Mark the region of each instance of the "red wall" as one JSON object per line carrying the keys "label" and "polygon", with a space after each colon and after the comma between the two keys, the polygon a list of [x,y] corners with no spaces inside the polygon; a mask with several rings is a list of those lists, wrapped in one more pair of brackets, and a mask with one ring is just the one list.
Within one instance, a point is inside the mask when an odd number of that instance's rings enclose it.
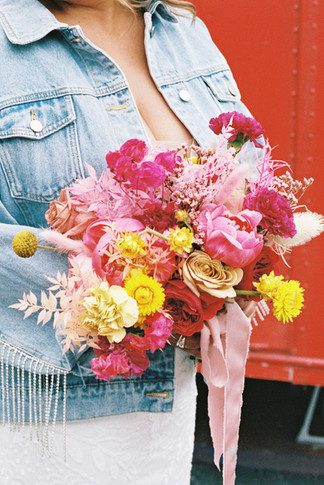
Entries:
{"label": "red wall", "polygon": [[[255,117],[263,126],[272,146],[277,146],[273,153],[274,158],[288,160],[294,171],[294,176],[299,179],[313,176],[315,181],[302,200],[310,210],[324,213],[324,113],[324,0],[195,0],[198,14],[208,26],[214,41],[226,57],[238,84],[244,101]],[[286,276],[299,280],[306,291],[304,312],[291,324],[278,323],[271,317],[254,329],[247,368],[247,376],[268,379],[283,380],[301,384],[324,385],[324,341],[323,337],[324,319],[321,311],[324,300],[324,239],[323,235],[296,251],[287,259],[292,268],[282,267]]]}

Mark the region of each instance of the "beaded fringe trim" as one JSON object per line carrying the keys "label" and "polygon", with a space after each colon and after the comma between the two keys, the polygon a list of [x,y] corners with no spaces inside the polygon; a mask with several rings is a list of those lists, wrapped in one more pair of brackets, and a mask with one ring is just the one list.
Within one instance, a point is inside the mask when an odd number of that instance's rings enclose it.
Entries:
{"label": "beaded fringe trim", "polygon": [[[2,346],[0,361],[0,374],[2,397],[2,425],[8,424],[11,431],[23,432],[24,437],[29,435],[31,441],[34,436],[41,445],[41,454],[51,456],[53,449],[60,385],[63,389],[63,408],[62,412],[64,457],[66,461],[66,378],[67,372],[43,362],[24,353],[0,339]],[[28,416],[25,416],[25,407],[28,403]],[[45,383],[42,389],[42,378]]]}
{"label": "beaded fringe trim", "polygon": [[265,317],[270,313],[270,310],[266,302],[263,299],[258,302],[255,313],[252,319],[252,325],[253,323],[256,327],[258,324],[258,320],[264,321]]}

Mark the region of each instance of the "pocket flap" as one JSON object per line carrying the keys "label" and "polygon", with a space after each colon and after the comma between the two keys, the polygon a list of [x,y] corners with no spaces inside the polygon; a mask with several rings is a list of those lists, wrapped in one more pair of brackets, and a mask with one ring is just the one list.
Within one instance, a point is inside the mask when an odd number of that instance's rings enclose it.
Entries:
{"label": "pocket flap", "polygon": [[204,81],[212,93],[218,100],[223,101],[239,101],[241,97],[240,93],[232,74],[230,70],[227,69],[208,76],[203,77]]}
{"label": "pocket flap", "polygon": [[7,138],[20,137],[32,139],[41,139],[67,125],[75,120],[75,114],[71,97],[66,95],[61,97],[54,97],[46,99],[38,99],[34,101],[22,102],[15,100],[15,104],[5,107],[0,110],[0,138],[5,139]]}

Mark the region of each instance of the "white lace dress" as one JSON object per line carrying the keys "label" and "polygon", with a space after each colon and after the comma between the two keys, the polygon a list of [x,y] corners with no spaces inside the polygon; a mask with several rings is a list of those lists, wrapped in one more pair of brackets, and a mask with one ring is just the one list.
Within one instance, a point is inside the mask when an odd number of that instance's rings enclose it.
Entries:
{"label": "white lace dress", "polygon": [[62,446],[62,424],[56,423],[55,440],[52,457],[41,457],[41,448],[39,443],[30,440],[27,428],[24,437],[22,432],[11,432],[7,424],[0,427],[0,485],[124,485],[189,485],[193,450],[196,401],[195,364],[184,351],[176,349],[175,353],[176,385],[173,411],[169,413],[155,413],[141,412],[81,421],[67,422],[67,461],[64,461]]}

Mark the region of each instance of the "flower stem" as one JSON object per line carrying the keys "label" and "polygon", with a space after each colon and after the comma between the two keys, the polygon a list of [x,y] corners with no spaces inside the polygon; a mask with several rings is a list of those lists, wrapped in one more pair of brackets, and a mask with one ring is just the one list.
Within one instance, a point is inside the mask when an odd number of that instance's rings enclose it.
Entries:
{"label": "flower stem", "polygon": [[155,236],[168,242],[168,238],[162,234],[154,230],[147,227],[145,227],[147,228],[139,233],[140,236],[145,234],[148,233]]}
{"label": "flower stem", "polygon": [[239,290],[235,289],[236,294],[239,295],[257,296],[261,296],[261,293],[256,291],[243,290]]}
{"label": "flower stem", "polygon": [[65,252],[61,250],[62,249],[47,246],[39,245],[37,245],[37,248],[49,250],[60,252]]}

